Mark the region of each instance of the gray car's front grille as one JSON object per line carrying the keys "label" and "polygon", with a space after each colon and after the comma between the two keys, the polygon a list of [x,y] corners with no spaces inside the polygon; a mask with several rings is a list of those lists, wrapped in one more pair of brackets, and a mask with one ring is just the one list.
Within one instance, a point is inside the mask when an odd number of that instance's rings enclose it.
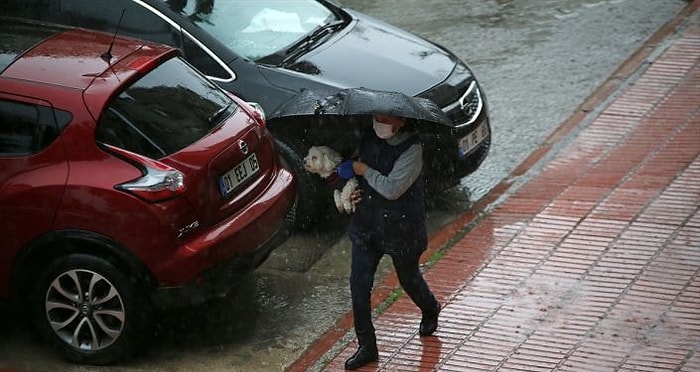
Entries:
{"label": "gray car's front grille", "polygon": [[455,124],[456,128],[467,126],[473,123],[479,116],[484,105],[482,96],[476,81],[472,81],[471,83],[457,101],[456,101],[444,108],[445,112],[448,114]]}

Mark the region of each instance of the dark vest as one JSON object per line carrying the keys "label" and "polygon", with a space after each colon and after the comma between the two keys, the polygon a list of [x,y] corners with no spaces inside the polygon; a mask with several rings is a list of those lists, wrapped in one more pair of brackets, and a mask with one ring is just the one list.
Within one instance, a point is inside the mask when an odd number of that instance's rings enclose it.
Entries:
{"label": "dark vest", "polygon": [[[359,186],[362,190],[362,201],[358,204],[350,225],[350,232],[357,236],[363,236],[373,241],[379,241],[388,253],[402,247],[408,248],[416,247],[423,251],[427,243],[427,236],[425,222],[424,181],[422,174],[409,188],[405,193],[396,200],[388,200],[373,189],[363,177],[358,177]],[[359,150],[360,160],[384,175],[388,175],[393,168],[394,164],[401,154],[411,146],[420,143],[419,136],[415,135],[395,146],[388,144],[386,140],[379,139],[370,128],[361,139]]]}

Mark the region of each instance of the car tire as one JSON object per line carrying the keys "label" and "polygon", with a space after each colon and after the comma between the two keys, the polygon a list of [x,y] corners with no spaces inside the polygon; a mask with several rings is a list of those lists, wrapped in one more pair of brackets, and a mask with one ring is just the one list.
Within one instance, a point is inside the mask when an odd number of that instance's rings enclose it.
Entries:
{"label": "car tire", "polygon": [[276,139],[275,142],[283,166],[291,171],[294,175],[296,179],[296,196],[295,207],[293,211],[294,228],[304,231],[309,229],[315,225],[321,215],[325,212],[329,205],[329,201],[332,197],[332,194],[328,193],[328,188],[320,177],[307,171],[304,167],[303,158],[297,148]]}
{"label": "car tire", "polygon": [[110,364],[130,358],[138,348],[150,335],[151,306],[140,284],[130,278],[136,277],[122,272],[112,263],[105,259],[85,254],[71,254],[57,259],[48,266],[33,292],[32,301],[34,323],[41,334],[69,360],[78,363],[101,365]]}

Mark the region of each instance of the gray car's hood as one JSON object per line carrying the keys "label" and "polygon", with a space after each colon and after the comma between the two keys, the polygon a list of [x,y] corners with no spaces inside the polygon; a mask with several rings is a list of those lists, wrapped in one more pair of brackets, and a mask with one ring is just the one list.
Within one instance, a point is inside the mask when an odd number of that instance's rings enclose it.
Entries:
{"label": "gray car's hood", "polygon": [[[435,86],[447,78],[457,62],[456,58],[437,46],[419,37],[362,14],[353,12],[354,21],[345,29],[336,34],[322,45],[303,56],[288,68],[290,74],[302,73],[321,84],[340,88],[363,87],[372,89],[396,91],[411,95],[417,95]],[[266,74],[271,83],[282,86],[281,81],[290,82],[286,78],[276,82],[275,74]],[[286,87],[296,89],[300,87]]]}

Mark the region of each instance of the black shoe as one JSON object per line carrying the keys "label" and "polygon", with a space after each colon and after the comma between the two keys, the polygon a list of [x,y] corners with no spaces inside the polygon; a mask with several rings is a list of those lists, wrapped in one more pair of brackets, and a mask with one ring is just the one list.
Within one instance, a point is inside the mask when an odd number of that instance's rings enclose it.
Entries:
{"label": "black shoe", "polygon": [[363,366],[368,363],[373,362],[378,360],[378,351],[376,346],[371,347],[367,346],[360,346],[353,356],[346,360],[345,365],[345,369],[350,370],[354,370],[359,368]]}
{"label": "black shoe", "polygon": [[432,335],[438,327],[438,318],[441,308],[441,304],[438,302],[436,311],[426,312],[423,313],[421,322],[419,328],[419,332],[420,336],[425,336]]}

